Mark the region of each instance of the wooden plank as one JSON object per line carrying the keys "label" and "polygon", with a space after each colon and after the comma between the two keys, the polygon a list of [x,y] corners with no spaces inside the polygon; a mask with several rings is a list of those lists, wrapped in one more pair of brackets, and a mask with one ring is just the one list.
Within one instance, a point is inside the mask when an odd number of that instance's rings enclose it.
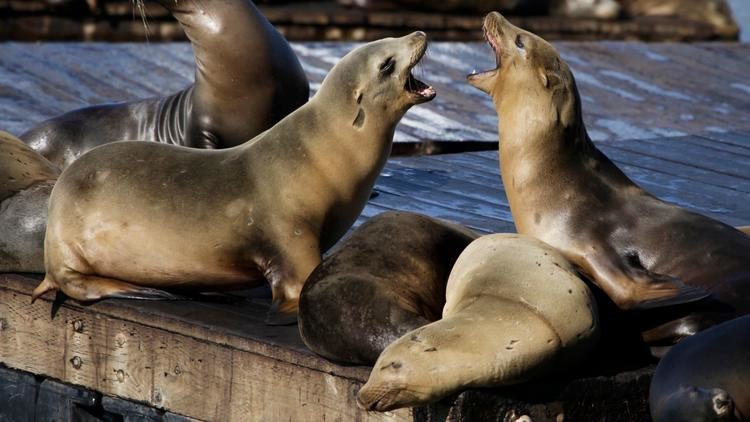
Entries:
{"label": "wooden plank", "polygon": [[[154,368],[153,364],[156,360],[154,355],[157,351],[154,347],[154,331],[146,329],[138,324],[118,319],[107,319],[106,324],[106,335],[103,343],[106,359],[101,360],[99,388],[108,394],[150,404],[153,400],[154,384]],[[84,327],[85,332],[89,330]]]}
{"label": "wooden plank", "polygon": [[60,379],[64,378],[66,364],[64,357],[66,335],[64,323],[51,321],[49,307],[31,307],[29,297],[21,292],[5,290],[0,303],[0,357],[0,361],[11,367],[37,374],[42,373],[54,378]]}
{"label": "wooden plank", "polygon": [[[750,88],[750,77],[742,71],[750,65],[750,44],[691,45],[608,42],[598,44],[562,42],[556,44],[575,72],[582,96],[585,120],[593,139],[608,141],[707,134],[713,132],[750,132],[750,106],[745,100]],[[172,93],[189,84],[193,73],[193,60],[189,44],[182,43],[156,44],[38,44],[0,43],[0,128],[19,134],[41,120],[75,108],[97,103],[128,100]],[[491,68],[493,61],[489,49],[481,43],[434,42],[417,74],[437,88],[438,96],[435,101],[411,109],[398,127],[395,138],[397,142],[441,141],[450,142],[473,141],[497,142],[497,115],[489,97],[465,83],[465,75],[473,70]],[[315,92],[328,71],[337,60],[356,45],[351,43],[294,43],[293,47],[301,60]]]}
{"label": "wooden plank", "polygon": [[[153,395],[150,402],[156,406],[202,420],[229,420],[231,404],[230,390],[232,381],[232,350],[198,339],[177,335],[166,335],[166,333],[156,333],[154,345]],[[135,354],[134,359],[140,359],[140,355]],[[258,410],[264,408],[259,405]]]}
{"label": "wooden plank", "polygon": [[[52,319],[49,313],[51,302],[45,298],[32,305],[29,294],[36,280],[13,275],[0,275],[0,362],[11,367],[54,378],[111,395],[141,402],[198,420],[277,420],[293,416],[293,420],[318,420],[322,414],[328,420],[411,421],[411,412],[407,410],[381,415],[361,411],[355,406],[356,393],[368,376],[368,368],[340,367],[315,356],[301,346],[285,345],[283,341],[259,341],[255,331],[264,327],[280,336],[300,338],[296,327],[268,327],[261,323],[250,321],[231,322],[240,318],[236,305],[222,323],[220,315],[233,305],[203,306],[189,302],[166,304],[159,306],[142,302],[107,301],[84,307],[71,303],[64,304]],[[237,325],[245,324],[243,333],[239,335]],[[257,306],[252,303],[244,303],[242,308]]]}
{"label": "wooden plank", "polygon": [[279,421],[283,420],[296,421],[312,420],[329,421],[393,421],[410,419],[409,412],[390,412],[386,413],[364,412],[358,409],[356,402],[356,396],[362,383],[328,374],[281,363],[272,359],[255,356],[247,353],[235,353],[233,359],[233,369],[234,375],[231,386],[231,420],[241,421],[247,419],[250,414],[253,420],[270,421]]}

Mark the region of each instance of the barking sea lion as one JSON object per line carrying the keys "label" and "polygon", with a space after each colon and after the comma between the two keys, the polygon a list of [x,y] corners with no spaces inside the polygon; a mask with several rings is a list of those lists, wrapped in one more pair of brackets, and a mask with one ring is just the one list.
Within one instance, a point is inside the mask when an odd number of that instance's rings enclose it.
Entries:
{"label": "barking sea lion", "polygon": [[485,18],[484,30],[496,57],[497,69],[469,76],[470,83],[493,97],[502,129],[500,136],[501,175],[518,232],[536,237],[558,249],[584,272],[622,309],[657,308],[694,302],[711,295],[710,299],[688,306],[674,307],[648,319],[644,326],[646,340],[652,345],[669,345],[714,323],[750,312],[750,237],[734,228],[660,200],[638,187],[594,146],[584,126],[579,95],[570,69],[551,45],[539,37],[512,25],[496,12]]}
{"label": "barking sea lion", "polygon": [[271,285],[275,304],[283,311],[295,311],[302,284],[321,259],[321,251],[327,250],[348,230],[362,210],[391,149],[396,124],[411,106],[434,99],[435,91],[412,76],[411,70],[422,59],[427,47],[426,34],[419,32],[403,37],[380,40],[359,47],[337,62],[313,99],[266,132],[238,147],[222,150],[204,150],[147,142],[117,142],[91,150],[65,170],[52,192],[45,244],[46,279],[34,290],[33,298],[56,288],[78,301],[90,301],[109,297],[160,298],[163,294],[152,289],[176,287],[209,290],[245,288],[266,279]]}

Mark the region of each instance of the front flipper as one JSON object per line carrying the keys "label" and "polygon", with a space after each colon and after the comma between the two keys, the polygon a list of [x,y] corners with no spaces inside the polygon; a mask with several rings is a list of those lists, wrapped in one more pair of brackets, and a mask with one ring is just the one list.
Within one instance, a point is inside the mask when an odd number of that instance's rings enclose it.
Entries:
{"label": "front flipper", "polygon": [[580,266],[619,308],[626,310],[635,309],[648,309],[666,307],[695,302],[707,298],[711,293],[699,287],[687,285],[677,278],[652,272],[645,268],[636,255],[622,255],[609,248],[603,251],[597,251],[583,257]]}
{"label": "front flipper", "polygon": [[297,314],[301,290],[308,277],[321,261],[321,256],[317,238],[311,235],[305,236],[300,234],[296,240],[277,246],[278,256],[270,260],[273,264],[264,269],[264,273],[271,286],[273,299],[273,303],[268,313],[266,321],[268,325],[291,325],[297,323]]}

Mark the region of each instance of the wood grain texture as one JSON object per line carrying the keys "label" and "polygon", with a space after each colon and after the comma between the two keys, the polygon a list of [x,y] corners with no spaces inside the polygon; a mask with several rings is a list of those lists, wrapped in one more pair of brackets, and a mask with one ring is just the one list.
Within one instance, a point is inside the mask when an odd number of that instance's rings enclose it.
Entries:
{"label": "wood grain texture", "polygon": [[[209,305],[193,302],[154,304],[112,300],[84,307],[69,303],[62,306],[54,318],[50,318],[51,301],[44,299],[31,305],[29,291],[38,280],[16,275],[0,275],[0,362],[10,367],[57,379],[114,396],[136,401],[198,420],[219,421],[320,420],[402,421],[411,420],[409,409],[383,415],[361,411],[355,404],[356,394],[369,372],[367,368],[339,367],[300,349],[297,327],[267,327],[263,321],[240,321],[247,333],[237,334],[238,317],[233,306]],[[268,307],[267,303],[245,303],[243,307],[263,315]],[[260,341],[256,332],[266,330],[276,343]],[[295,338],[284,348],[284,338]]]}
{"label": "wood grain texture", "polygon": [[[746,71],[750,66],[750,44],[650,44],[623,42],[584,43],[560,42],[555,44],[574,71],[582,96],[585,120],[594,139],[604,141],[750,132],[750,75]],[[51,44],[0,43],[0,128],[18,135],[43,120],[67,111],[93,104],[132,100],[177,92],[192,81],[194,59],[187,43],[141,44],[72,43]],[[436,87],[439,95],[432,103],[413,107],[399,125],[395,138],[397,142],[443,141],[454,142],[468,141],[497,142],[498,121],[489,97],[465,83],[465,76],[472,71],[492,68],[493,62],[489,48],[480,43],[434,42],[416,74]],[[306,42],[292,44],[310,78],[313,94],[333,65],[357,43]]]}

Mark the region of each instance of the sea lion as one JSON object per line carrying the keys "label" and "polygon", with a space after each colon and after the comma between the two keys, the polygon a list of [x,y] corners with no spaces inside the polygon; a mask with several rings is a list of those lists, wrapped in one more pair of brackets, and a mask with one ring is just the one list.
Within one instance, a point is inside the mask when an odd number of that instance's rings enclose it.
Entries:
{"label": "sea lion", "polygon": [[198,148],[218,149],[239,145],[267,129],[306,102],[310,93],[307,78],[294,52],[286,41],[249,0],[158,0],[179,22],[192,44],[196,64],[195,83],[184,90],[169,96],[125,103],[94,106],[76,110],[48,120],[21,135],[21,140],[63,169],[85,152],[99,145],[122,140],[152,141]]}
{"label": "sea lion", "polygon": [[43,247],[47,210],[47,203],[52,187],[60,172],[55,166],[17,138],[8,133],[0,131],[0,272],[43,272]]}
{"label": "sea lion", "polygon": [[718,421],[750,421],[750,316],[744,316],[710,328],[681,342],[670,350],[660,362],[652,379],[650,390],[650,407],[653,420],[657,422]]}
{"label": "sea lion", "polygon": [[384,348],[407,332],[439,319],[445,300],[445,287],[451,268],[461,252],[477,236],[468,229],[422,215],[404,212],[385,212],[374,217],[355,230],[350,237],[339,243],[308,278],[301,294],[298,318],[300,333],[305,343],[312,351],[331,360],[353,364],[373,364]]}
{"label": "sea lion", "polygon": [[730,7],[726,0],[619,0],[626,15],[630,17],[650,16],[677,17],[687,20],[706,23],[712,26],[717,36],[730,39],[737,39],[739,32],[739,27],[734,18]]}
{"label": "sea lion", "polygon": [[182,288],[212,290],[245,288],[266,279],[271,285],[275,308],[285,312],[296,311],[299,293],[306,278],[319,263],[322,254],[344,234],[358,217],[390,152],[397,123],[411,106],[433,100],[436,91],[414,78],[411,72],[424,55],[428,44],[425,33],[417,32],[401,38],[388,38],[363,45],[343,57],[328,74],[314,98],[272,128],[241,146],[222,150],[203,150],[150,142],[119,142],[100,146],[75,161],[60,177],[51,195],[45,243],[45,278],[33,292],[33,298],[56,288],[75,300],[88,301],[111,297],[148,299],[165,297],[153,288]]}
{"label": "sea lion", "polygon": [[515,385],[557,372],[567,371],[586,358],[596,344],[599,326],[595,299],[587,286],[578,276],[572,265],[556,250],[533,238],[514,234],[495,234],[482,237],[472,242],[459,257],[449,277],[442,319],[408,333],[386,348],[377,361],[367,382],[359,392],[359,402],[365,409],[380,411],[426,404],[467,388]]}
{"label": "sea lion", "polygon": [[581,104],[573,74],[552,46],[539,37],[512,25],[498,13],[491,13],[485,19],[484,30],[497,59],[497,69],[468,76],[469,83],[492,96],[500,120],[500,161],[501,175],[518,232],[536,237],[558,249],[575,264],[622,309],[649,309],[693,302],[711,295],[711,299],[662,312],[644,320],[645,339],[652,345],[669,345],[708,326],[750,311],[750,237],[732,227],[660,200],[638,187],[594,146],[588,135],[582,117]]}

